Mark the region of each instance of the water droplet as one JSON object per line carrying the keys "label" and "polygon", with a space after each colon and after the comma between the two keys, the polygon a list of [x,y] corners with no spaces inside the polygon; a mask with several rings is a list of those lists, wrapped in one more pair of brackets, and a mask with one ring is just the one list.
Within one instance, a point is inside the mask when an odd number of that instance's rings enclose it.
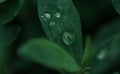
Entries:
{"label": "water droplet", "polygon": [[98,54],[97,59],[99,60],[103,60],[105,57],[107,53],[107,51],[105,50],[103,50]]}
{"label": "water droplet", "polygon": [[51,18],[51,14],[50,13],[46,13],[44,14],[45,18],[49,18],[50,19]]}
{"label": "water droplet", "polygon": [[57,12],[55,15],[58,19],[59,18],[61,17],[61,14]]}
{"label": "water droplet", "polygon": [[71,45],[74,41],[75,39],[75,35],[72,33],[68,32],[64,32],[62,36],[62,38],[63,42],[67,45]]}
{"label": "water droplet", "polygon": [[56,25],[56,23],[54,22],[50,22],[49,26],[50,24],[50,29],[53,29]]}

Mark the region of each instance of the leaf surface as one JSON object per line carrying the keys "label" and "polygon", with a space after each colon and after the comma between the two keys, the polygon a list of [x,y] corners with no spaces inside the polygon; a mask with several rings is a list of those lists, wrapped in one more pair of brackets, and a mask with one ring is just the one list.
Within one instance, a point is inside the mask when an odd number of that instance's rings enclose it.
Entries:
{"label": "leaf surface", "polygon": [[83,50],[82,43],[82,39],[81,24],[80,17],[72,1],[70,0],[38,0],[38,12],[39,18],[42,24],[42,26],[48,38],[61,46],[68,52],[72,55],[73,55],[75,59],[76,59],[79,64],[80,62],[80,61],[82,54],[82,48]]}
{"label": "leaf surface", "polygon": [[79,66],[71,55],[70,55],[63,49],[58,45],[48,40],[44,39],[33,39],[29,41],[25,44],[19,48],[18,53],[19,55],[25,58],[27,58],[32,61],[36,63],[41,64],[47,67],[57,70],[64,70],[70,72],[75,72],[79,70],[80,68]]}
{"label": "leaf surface", "polygon": [[0,25],[3,25],[9,22],[16,16],[20,9],[23,4],[24,0],[9,0],[5,1],[5,2],[0,4]]}

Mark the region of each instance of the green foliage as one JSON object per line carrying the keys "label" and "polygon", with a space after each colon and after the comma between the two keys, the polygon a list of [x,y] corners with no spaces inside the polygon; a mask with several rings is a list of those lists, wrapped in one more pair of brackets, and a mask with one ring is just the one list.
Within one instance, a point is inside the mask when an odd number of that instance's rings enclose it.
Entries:
{"label": "green foliage", "polygon": [[0,27],[0,74],[6,74],[7,68],[8,63],[10,54],[11,53],[10,46],[16,38],[17,37],[19,32],[20,32],[20,28],[21,27],[12,25],[8,25],[6,26]]}
{"label": "green foliage", "polygon": [[27,43],[21,47],[18,51],[18,52],[20,55],[21,56],[22,56],[31,60],[32,61],[33,61],[39,64],[42,64],[50,68],[58,70],[64,70],[70,72],[75,72],[80,70],[80,68],[78,64],[76,62],[72,56],[71,56],[66,52],[61,47],[54,43],[45,39],[35,39],[28,41],[28,43]]}
{"label": "green foliage", "polygon": [[89,62],[91,62],[92,57],[93,59],[94,51],[94,46],[91,44],[93,44],[91,38],[88,36],[86,39],[85,49],[84,50],[84,54],[81,61],[81,65],[83,66],[87,66]]}
{"label": "green foliage", "polygon": [[13,43],[13,42],[16,38],[18,34],[20,31],[20,27],[16,25],[15,26],[13,25],[7,25],[5,26],[1,26],[0,29],[0,47],[2,48],[8,46]]}
{"label": "green foliage", "polygon": [[[118,13],[120,13],[120,0],[0,0],[0,74],[111,74],[120,73],[120,63],[119,65],[120,60],[119,55],[120,57],[120,21],[120,17]],[[90,36],[85,36],[88,35]]]}
{"label": "green foliage", "polygon": [[[47,36],[50,40],[52,40],[60,45],[65,49],[72,55],[73,55],[79,64],[80,64],[80,60],[82,55],[83,50],[81,49],[83,49],[82,40],[81,23],[79,15],[72,1],[70,0],[58,0],[54,1],[50,0],[46,0],[47,1],[45,2],[44,2],[45,0],[40,0],[38,2],[38,14],[44,30]],[[60,37],[61,35],[62,37],[62,38]]]}
{"label": "green foliage", "polygon": [[9,22],[16,16],[20,9],[24,1],[25,0],[6,0],[8,1],[4,0],[1,0],[1,2],[5,1],[5,2],[0,4],[0,25],[3,25]]}

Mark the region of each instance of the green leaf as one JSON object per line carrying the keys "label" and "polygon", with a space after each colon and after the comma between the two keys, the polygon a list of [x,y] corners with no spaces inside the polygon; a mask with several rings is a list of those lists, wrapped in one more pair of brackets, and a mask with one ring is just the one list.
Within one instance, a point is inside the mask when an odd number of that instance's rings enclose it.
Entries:
{"label": "green leaf", "polygon": [[64,70],[70,72],[75,72],[79,70],[80,68],[78,64],[76,62],[73,57],[68,54],[68,53],[63,50],[65,49],[63,49],[58,45],[48,40],[44,39],[33,39],[29,41],[25,44],[19,48],[18,53],[19,55],[25,58],[29,58],[28,59],[39,64],[41,64],[47,67],[57,70]]}
{"label": "green leaf", "polygon": [[16,37],[18,34],[20,30],[20,27],[19,26],[15,26],[10,25],[6,26],[1,26],[0,29],[0,48],[8,46],[16,39]]}
{"label": "green leaf", "polygon": [[[109,71],[113,69],[114,67],[114,70],[118,70],[117,69],[116,65],[117,66],[119,67],[119,61],[120,63],[119,59],[120,53],[119,47],[120,49],[120,33],[116,34],[111,42],[110,42],[108,47],[110,48],[108,49],[103,50],[103,49],[99,51],[103,51],[106,52],[102,54],[104,55],[101,60],[100,58],[98,62],[94,62],[93,64],[94,66],[91,72],[93,73],[91,74],[103,74],[108,72],[109,74]],[[103,66],[104,64],[104,68]]]}
{"label": "green leaf", "polygon": [[82,54],[83,45],[82,44],[82,39],[81,24],[80,17],[72,1],[70,0],[53,0],[55,1],[51,0],[38,0],[38,12],[39,18],[42,24],[43,30],[44,28],[45,33],[49,39],[60,45],[62,47],[73,56],[74,56],[78,63],[80,63],[81,58]]}
{"label": "green leaf", "polygon": [[82,61],[81,64],[83,66],[87,66],[88,62],[89,64],[94,55],[95,50],[94,49],[92,41],[90,37],[88,36],[87,35],[85,48],[84,50],[84,54],[81,61]]}
{"label": "green leaf", "polygon": [[[103,25],[98,31],[95,36],[94,41],[94,45],[95,45],[97,50],[104,49],[105,47],[105,49],[110,47],[109,46],[109,45],[114,37],[115,36],[120,32],[120,24],[119,26],[120,22],[120,18],[116,18],[111,20],[110,21],[103,24]],[[99,51],[97,51],[97,52],[98,52]]]}
{"label": "green leaf", "polygon": [[114,7],[116,11],[120,14],[120,0],[111,0]]}
{"label": "green leaf", "polygon": [[[96,52],[95,56],[97,57],[94,57],[94,61],[92,61],[92,64],[91,64],[93,68],[92,71],[92,72],[96,72],[94,73],[92,74],[97,74],[101,72],[102,72],[106,73],[104,72],[111,70],[111,67],[114,68],[111,66],[115,65],[116,57],[118,57],[119,49],[120,44],[119,46],[119,44],[120,40],[119,42],[120,37],[119,39],[120,33],[120,24],[119,26],[120,22],[120,18],[119,17],[114,19],[113,19],[108,22],[104,23],[103,25],[97,33],[96,31],[96,35],[94,39],[94,44],[96,48],[95,47]],[[104,69],[103,67],[104,64]],[[100,59],[99,57],[100,55]],[[102,74],[104,73],[100,73]]]}
{"label": "green leaf", "polygon": [[9,22],[16,16],[20,9],[23,4],[24,0],[9,0],[5,1],[5,2],[0,4],[0,25],[3,25]]}
{"label": "green leaf", "polygon": [[6,66],[8,65],[8,61],[10,54],[11,50],[8,50],[11,48],[9,47],[12,42],[13,44],[13,42],[16,38],[20,30],[20,27],[18,26],[7,25],[5,26],[1,26],[0,29],[0,74],[6,74]]}

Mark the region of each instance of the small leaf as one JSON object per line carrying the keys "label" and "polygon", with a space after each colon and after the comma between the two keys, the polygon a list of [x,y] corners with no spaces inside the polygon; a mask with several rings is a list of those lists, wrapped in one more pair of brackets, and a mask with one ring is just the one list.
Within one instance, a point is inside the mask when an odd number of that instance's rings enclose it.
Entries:
{"label": "small leaf", "polygon": [[120,0],[112,0],[112,3],[117,12],[120,14]]}
{"label": "small leaf", "polygon": [[82,66],[86,66],[91,60],[93,58],[94,52],[94,48],[92,44],[93,44],[90,37],[88,36],[86,40],[85,50],[84,51],[84,55],[83,55],[81,64]]}
{"label": "small leaf", "polygon": [[64,70],[70,72],[75,72],[79,70],[80,69],[78,64],[76,62],[72,56],[71,56],[66,52],[65,51],[65,50],[61,48],[61,47],[54,43],[48,40],[44,39],[33,39],[29,41],[26,43],[26,44],[19,48],[18,53],[19,55],[25,58],[27,58],[34,62],[39,63],[37,64],[42,64],[47,67],[57,70]]}
{"label": "small leaf", "polygon": [[24,1],[25,0],[9,0],[5,1],[5,2],[0,4],[0,25],[3,25],[9,22],[16,16],[20,9]]}

